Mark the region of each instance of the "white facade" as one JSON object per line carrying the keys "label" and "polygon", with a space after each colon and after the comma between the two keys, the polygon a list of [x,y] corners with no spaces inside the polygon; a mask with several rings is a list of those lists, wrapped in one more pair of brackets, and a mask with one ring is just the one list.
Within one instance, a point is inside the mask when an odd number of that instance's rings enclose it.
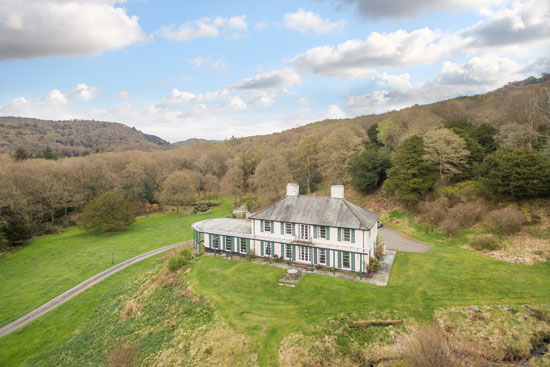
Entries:
{"label": "white facade", "polygon": [[[377,228],[376,224],[367,229],[327,226],[311,223],[288,222],[264,219],[239,220],[235,219],[220,219],[195,223],[193,227],[199,235],[196,239],[196,243],[202,241],[205,250],[211,252],[224,252],[234,256],[258,256],[270,259],[281,259],[290,263],[297,263],[312,266],[320,266],[358,272],[365,272],[371,256],[374,256],[377,236]],[[338,187],[332,193],[332,199],[343,199],[343,187]],[[287,190],[287,196],[298,195],[298,188],[289,186]]]}

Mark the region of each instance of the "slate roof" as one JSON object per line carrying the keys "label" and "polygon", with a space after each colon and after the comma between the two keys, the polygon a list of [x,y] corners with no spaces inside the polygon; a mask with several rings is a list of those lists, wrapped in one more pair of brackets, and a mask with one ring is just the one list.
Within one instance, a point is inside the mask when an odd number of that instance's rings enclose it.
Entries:
{"label": "slate roof", "polygon": [[316,196],[288,196],[249,218],[254,219],[258,219],[326,226],[359,229],[371,229],[376,223],[380,215],[373,213],[358,206],[344,199]]}

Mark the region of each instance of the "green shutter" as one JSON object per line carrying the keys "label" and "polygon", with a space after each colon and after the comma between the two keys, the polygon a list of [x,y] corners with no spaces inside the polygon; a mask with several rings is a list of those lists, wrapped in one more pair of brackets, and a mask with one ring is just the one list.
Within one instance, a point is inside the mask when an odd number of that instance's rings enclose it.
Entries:
{"label": "green shutter", "polygon": [[342,229],[340,228],[338,228],[338,242],[341,242],[342,240]]}
{"label": "green shutter", "polygon": [[281,234],[285,234],[284,233],[285,222],[280,222],[281,224]]}
{"label": "green shutter", "polygon": [[295,235],[295,223],[292,223],[292,235]]}
{"label": "green shutter", "polygon": [[271,221],[271,227],[270,225],[271,233],[274,233],[274,221]]}
{"label": "green shutter", "polygon": [[329,267],[330,267],[330,250],[326,249],[325,251],[326,257],[326,266]]}
{"label": "green shutter", "polygon": [[234,249],[235,237],[231,237],[231,252],[234,252]]}
{"label": "green shutter", "polygon": [[338,251],[338,268],[342,268],[342,252],[340,251]]}
{"label": "green shutter", "polygon": [[330,227],[325,227],[326,235],[326,239],[329,240],[330,240]]}
{"label": "green shutter", "polygon": [[353,229],[351,229],[351,242],[354,243],[355,243],[355,230]]}
{"label": "green shutter", "polygon": [[355,253],[350,253],[351,261],[351,270],[354,271],[355,271]]}
{"label": "green shutter", "polygon": [[314,248],[314,263],[317,264],[318,262],[318,249],[316,248]]}
{"label": "green shutter", "polygon": [[261,241],[261,255],[263,258],[264,254],[264,241]]}
{"label": "green shutter", "polygon": [[295,261],[296,259],[296,246],[294,245],[293,244],[291,248],[292,256],[292,260]]}
{"label": "green shutter", "polygon": [[209,248],[212,248],[212,234],[209,234]]}
{"label": "green shutter", "polygon": [[317,234],[318,226],[316,225],[314,225],[313,234],[313,238],[317,238]]}
{"label": "green shutter", "polygon": [[261,224],[261,227],[260,232],[263,232],[264,230],[264,220],[260,220]]}

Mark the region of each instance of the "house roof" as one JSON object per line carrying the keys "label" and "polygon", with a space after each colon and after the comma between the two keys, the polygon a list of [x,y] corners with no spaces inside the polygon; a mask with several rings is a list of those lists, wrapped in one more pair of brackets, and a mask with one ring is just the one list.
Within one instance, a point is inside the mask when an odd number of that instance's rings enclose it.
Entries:
{"label": "house roof", "polygon": [[377,222],[379,215],[364,209],[344,199],[316,196],[288,196],[277,202],[249,218],[254,219],[258,219],[328,226],[359,229],[371,229]]}

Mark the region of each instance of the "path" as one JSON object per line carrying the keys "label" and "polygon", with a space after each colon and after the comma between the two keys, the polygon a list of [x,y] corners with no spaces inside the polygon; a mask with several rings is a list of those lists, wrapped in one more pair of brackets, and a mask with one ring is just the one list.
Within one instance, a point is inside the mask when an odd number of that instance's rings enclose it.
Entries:
{"label": "path", "polygon": [[433,245],[420,241],[410,238],[406,237],[400,232],[396,229],[390,226],[385,225],[382,227],[378,228],[378,234],[382,240],[386,245],[386,249],[390,250],[408,252],[413,252],[424,253],[428,251]]}
{"label": "path", "polygon": [[187,244],[192,243],[192,241],[185,241],[156,249],[124,261],[88,279],[49,301],[14,321],[0,328],[0,337],[2,337],[34,320],[77,295],[106,278],[127,267],[135,263],[174,248]]}

